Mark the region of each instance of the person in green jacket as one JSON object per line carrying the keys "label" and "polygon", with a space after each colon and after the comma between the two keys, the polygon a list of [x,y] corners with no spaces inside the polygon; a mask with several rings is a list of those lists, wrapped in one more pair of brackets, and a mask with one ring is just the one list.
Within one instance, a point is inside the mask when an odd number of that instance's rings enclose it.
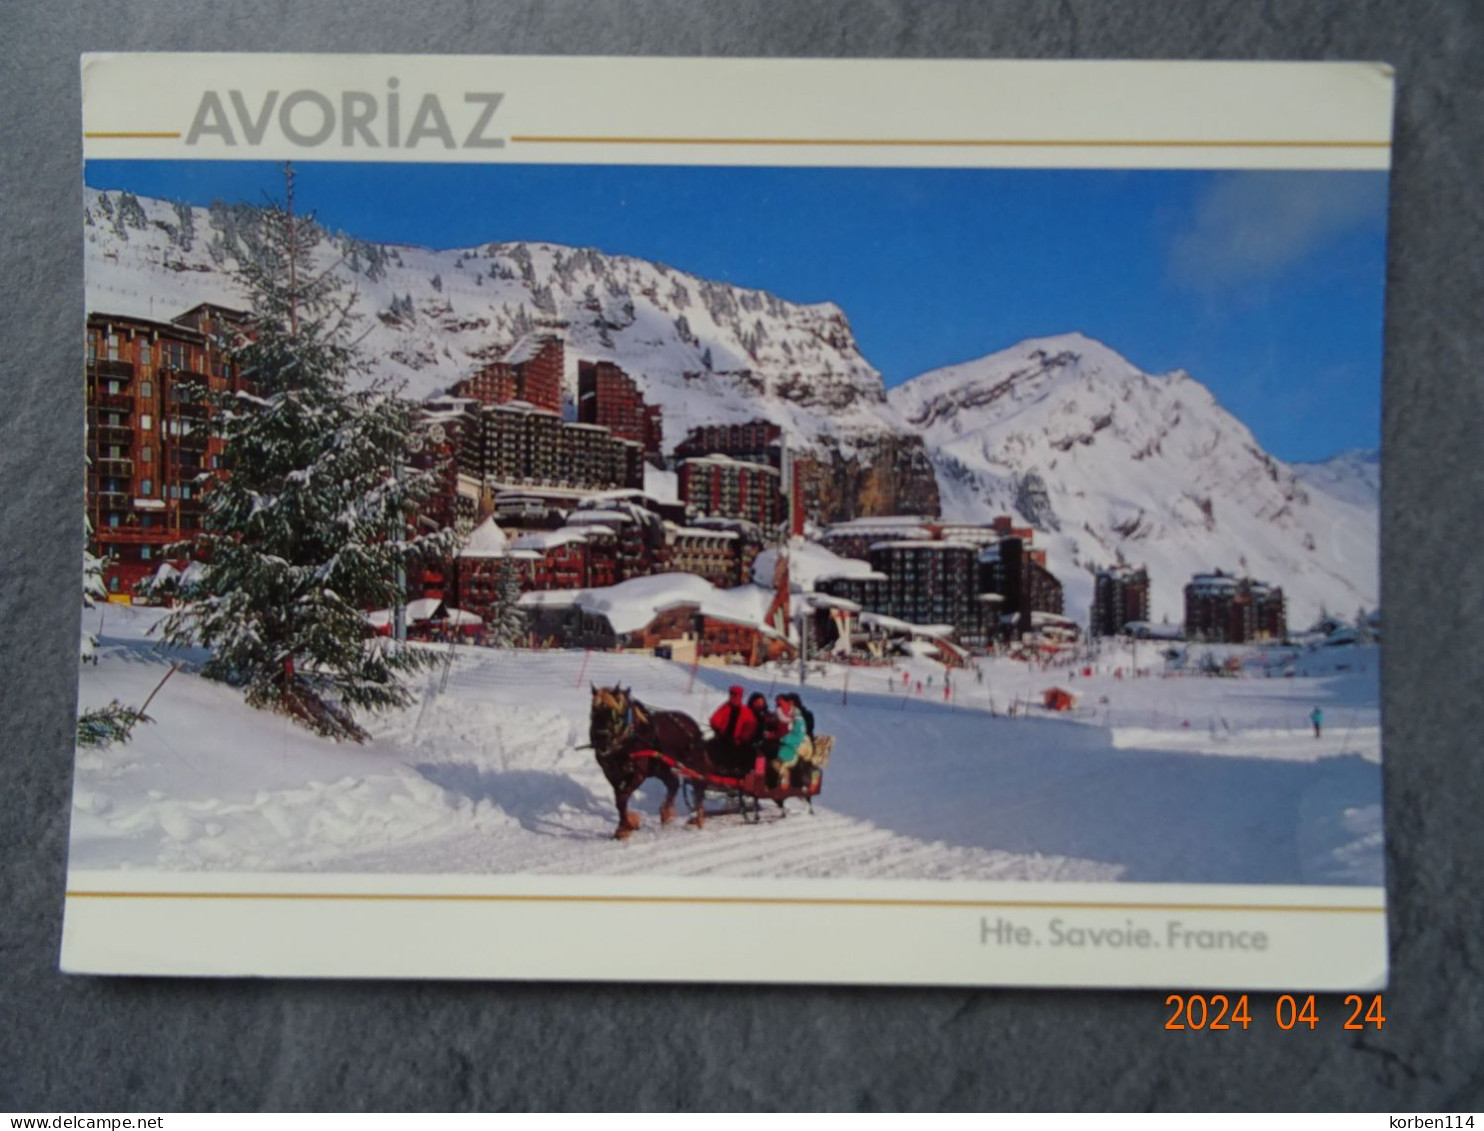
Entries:
{"label": "person in green jacket", "polygon": [[807,727],[802,713],[796,709],[787,693],[777,695],[776,700],[774,731],[779,744],[776,758],[774,762],[779,788],[789,788],[792,769],[798,758],[800,747],[807,735]]}

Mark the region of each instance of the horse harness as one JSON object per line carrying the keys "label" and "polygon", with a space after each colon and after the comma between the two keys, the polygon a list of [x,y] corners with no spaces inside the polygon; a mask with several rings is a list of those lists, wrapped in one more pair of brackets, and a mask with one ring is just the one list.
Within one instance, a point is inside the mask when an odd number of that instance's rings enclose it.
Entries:
{"label": "horse harness", "polygon": [[638,724],[649,722],[641,706],[630,696],[625,697],[623,709],[619,711],[617,702],[605,694],[603,702],[617,720],[615,726],[605,729],[603,745],[594,747],[597,757],[604,760],[630,752],[627,748],[637,737]]}

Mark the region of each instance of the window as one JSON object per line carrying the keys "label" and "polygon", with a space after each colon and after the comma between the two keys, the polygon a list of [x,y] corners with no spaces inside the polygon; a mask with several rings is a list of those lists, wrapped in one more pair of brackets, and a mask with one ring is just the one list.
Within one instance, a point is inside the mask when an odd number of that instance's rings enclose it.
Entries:
{"label": "window", "polygon": [[140,392],[142,396],[147,398],[153,396],[152,387],[152,382],[148,381],[142,381],[140,387]]}
{"label": "window", "polygon": [[119,339],[116,334],[110,333],[107,338],[107,359],[111,361],[119,361]]}
{"label": "window", "polygon": [[109,590],[116,593],[119,589],[119,578],[115,576],[109,579]]}
{"label": "window", "polygon": [[141,448],[140,461],[142,463],[152,463],[152,448],[147,446]]}
{"label": "window", "polygon": [[153,362],[153,354],[151,344],[147,339],[140,344],[140,362],[141,366],[152,366]]}
{"label": "window", "polygon": [[141,494],[146,497],[152,496],[153,492],[151,479],[143,479],[141,485]]}
{"label": "window", "polygon": [[90,362],[96,362],[98,354],[98,337],[94,334],[89,334],[87,340],[87,360]]}
{"label": "window", "polygon": [[148,561],[151,557],[151,546],[145,545],[140,547],[140,557],[142,561]]}
{"label": "window", "polygon": [[149,414],[142,414],[140,418],[140,429],[147,431],[151,430],[153,425],[152,416]]}

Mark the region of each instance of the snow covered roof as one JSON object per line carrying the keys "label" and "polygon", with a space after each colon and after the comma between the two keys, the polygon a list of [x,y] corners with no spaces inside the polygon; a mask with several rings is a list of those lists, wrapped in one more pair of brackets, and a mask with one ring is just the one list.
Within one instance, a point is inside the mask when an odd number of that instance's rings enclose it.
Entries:
{"label": "snow covered roof", "polygon": [[719,589],[698,576],[685,573],[668,573],[630,579],[614,586],[602,588],[526,593],[519,602],[526,607],[576,605],[588,613],[605,616],[616,633],[635,632],[647,626],[662,609],[684,603],[694,604],[705,616],[750,626],[773,633],[763,622],[772,593],[758,586],[743,586],[731,589]]}
{"label": "snow covered roof", "polygon": [[746,469],[765,472],[775,476],[779,475],[779,470],[768,465],[738,459],[719,453],[715,453],[709,455],[689,458],[682,461],[682,465],[689,464],[705,464],[733,466]]}
{"label": "snow covered roof", "polygon": [[586,536],[583,532],[566,527],[555,531],[530,532],[522,535],[512,543],[512,549],[518,550],[547,551],[565,545],[587,542]]}
{"label": "snow covered roof", "polygon": [[451,608],[446,610],[446,622],[451,625],[480,625],[484,623],[483,618],[473,613],[461,609]]}
{"label": "snow covered roof", "polygon": [[462,558],[494,558],[503,557],[509,548],[509,539],[496,523],[493,517],[489,517],[472,531],[465,546],[458,555]]}
{"label": "snow covered roof", "polygon": [[542,334],[527,334],[518,339],[506,352],[501,360],[508,364],[520,364],[530,361],[538,355],[548,340],[552,340],[552,335]]}
{"label": "snow covered roof", "polygon": [[545,416],[560,420],[560,414],[546,408],[537,406],[529,402],[517,399],[508,401],[495,405],[486,406],[486,411],[495,412],[508,412],[517,414]]}
{"label": "snow covered roof", "polygon": [[1033,626],[1042,626],[1046,625],[1067,626],[1076,625],[1072,618],[1048,612],[1034,611],[1031,614],[1031,622]]}
{"label": "snow covered roof", "polygon": [[950,540],[913,539],[900,539],[874,543],[868,548],[872,550],[885,549],[924,549],[942,551],[959,551],[977,553],[977,547],[970,543]]}
{"label": "snow covered roof", "polygon": [[700,516],[690,521],[689,525],[694,528],[708,528],[749,533],[761,539],[761,529],[757,524],[748,520],[726,516]]}
{"label": "snow covered roof", "polygon": [[804,598],[811,607],[822,608],[833,608],[857,613],[861,611],[861,606],[856,602],[822,593],[810,593]]}
{"label": "snow covered roof", "polygon": [[527,608],[543,608],[566,607],[577,605],[581,590],[543,590],[524,593],[518,600],[518,605]]}
{"label": "snow covered roof", "polygon": [[929,520],[927,516],[917,515],[899,515],[895,516],[874,516],[860,517],[841,523],[831,525],[827,530],[827,534],[867,533],[883,529],[912,528],[920,528],[926,533],[925,525]]}
{"label": "snow covered roof", "polygon": [[598,508],[602,502],[627,501],[639,505],[662,502],[657,497],[646,491],[635,488],[616,488],[588,494],[579,504],[579,508]]}
{"label": "snow covered roof", "polygon": [[443,603],[440,598],[420,598],[407,602],[406,607],[406,619],[409,624],[431,619]]}
{"label": "snow covered roof", "polygon": [[609,509],[589,509],[573,510],[566,520],[568,525],[625,523],[635,521],[633,515],[626,512]]}
{"label": "snow covered roof", "polygon": [[861,624],[866,627],[874,627],[889,631],[912,633],[915,627],[908,622],[883,614],[868,612],[862,612],[860,619]]}
{"label": "snow covered roof", "polygon": [[734,531],[722,529],[704,528],[696,526],[680,527],[668,524],[676,538],[707,538],[729,540],[737,539],[739,535]]}
{"label": "snow covered roof", "polygon": [[779,552],[787,553],[790,587],[796,590],[813,590],[819,581],[834,577],[872,578],[885,576],[873,573],[868,562],[859,559],[842,557],[820,544],[796,537],[791,539],[785,551],[774,548],[763,551],[754,562],[753,579],[760,584],[771,586]]}
{"label": "snow covered roof", "polygon": [[1230,574],[1197,574],[1192,577],[1191,584],[1197,588],[1213,590],[1235,589],[1239,580]]}

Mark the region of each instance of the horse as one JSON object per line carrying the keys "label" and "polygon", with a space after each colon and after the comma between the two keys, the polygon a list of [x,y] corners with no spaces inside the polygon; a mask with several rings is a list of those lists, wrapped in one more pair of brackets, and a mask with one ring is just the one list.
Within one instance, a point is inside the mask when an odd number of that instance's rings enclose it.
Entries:
{"label": "horse", "polygon": [[675,798],[681,781],[672,768],[659,758],[633,756],[640,751],[654,750],[684,765],[708,769],[707,750],[698,724],[684,713],[654,710],[633,697],[631,689],[619,686],[600,688],[590,684],[592,695],[589,738],[599,765],[614,790],[618,819],[615,839],[627,839],[640,825],[639,815],[628,811],[628,801],[636,789],[651,776],[659,779],[668,790],[660,811],[661,824],[670,824],[675,817]]}

